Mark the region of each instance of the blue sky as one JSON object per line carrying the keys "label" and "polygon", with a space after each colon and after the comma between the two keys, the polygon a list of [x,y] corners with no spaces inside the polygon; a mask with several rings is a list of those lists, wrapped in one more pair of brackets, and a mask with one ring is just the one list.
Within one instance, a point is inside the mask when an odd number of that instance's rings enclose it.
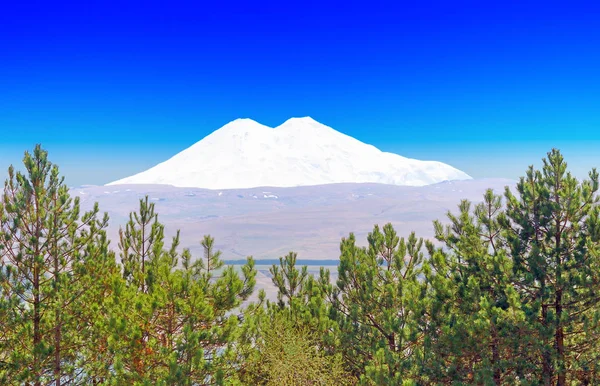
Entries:
{"label": "blue sky", "polygon": [[573,171],[580,176],[600,162],[600,7],[591,2],[486,2],[479,1],[359,2],[140,2],[41,2],[4,2],[0,15],[0,174],[11,163],[19,164],[24,151],[41,142],[72,184],[101,184],[138,172],[168,158],[233,119],[245,116],[274,127],[292,116],[308,116],[381,149],[420,159],[435,159],[452,164],[475,177],[517,177],[554,147],[562,149]]}

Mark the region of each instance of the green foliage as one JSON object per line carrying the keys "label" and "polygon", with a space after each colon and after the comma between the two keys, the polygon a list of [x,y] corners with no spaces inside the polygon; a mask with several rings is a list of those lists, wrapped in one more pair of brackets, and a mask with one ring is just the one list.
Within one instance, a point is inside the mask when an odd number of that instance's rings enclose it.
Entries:
{"label": "green foliage", "polygon": [[345,361],[355,376],[360,377],[365,384],[399,384],[412,377],[413,361],[424,331],[420,325],[420,319],[424,312],[424,297],[428,284],[420,280],[424,259],[422,251],[423,240],[411,234],[408,240],[398,237],[391,224],[385,224],[382,232],[377,225],[368,236],[368,247],[357,247],[354,235],[342,241],[338,281],[329,294],[331,301],[331,315],[339,327],[340,350],[343,354]]}
{"label": "green foliage", "polygon": [[169,249],[164,247],[164,226],[158,222],[153,203],[148,204],[148,197],[140,201],[139,213],[132,213],[125,230],[120,232],[120,246],[123,265],[123,277],[124,283],[119,302],[123,306],[112,316],[118,318],[113,334],[115,358],[115,378],[119,383],[138,384],[193,384],[206,381],[221,383],[223,376],[234,371],[230,361],[231,344],[239,324],[237,316],[230,313],[249,297],[255,284],[254,262],[250,257],[246,266],[242,267],[242,277],[231,267],[223,267],[219,251],[214,251],[214,239],[209,236],[203,238],[204,259],[193,260],[188,250],[178,253],[179,233],[174,236]]}
{"label": "green foliage", "polygon": [[274,265],[269,269],[274,284],[278,290],[278,303],[280,308],[284,308],[287,304],[289,306],[293,301],[295,299],[304,295],[303,291],[303,287],[308,276],[308,271],[306,265],[299,270],[295,266],[297,258],[297,253],[291,252],[284,257],[280,257],[280,266]]}
{"label": "green foliage", "polygon": [[598,341],[599,335],[600,299],[598,292],[600,281],[600,222],[598,202],[598,174],[595,169],[590,172],[588,181],[579,182],[568,172],[566,163],[558,150],[552,150],[544,160],[542,171],[530,167],[525,178],[521,178],[517,186],[518,197],[507,189],[505,194],[507,201],[506,217],[503,222],[515,271],[514,286],[521,295],[528,324],[534,329],[537,343],[534,348],[540,359],[541,365],[538,371],[539,380],[545,384],[555,382],[563,386],[569,382],[600,382],[598,374],[600,364]]}
{"label": "green foliage", "polygon": [[195,259],[187,249],[181,249],[178,230],[168,243],[153,203],[145,197],[120,230],[115,255],[105,233],[109,217],[100,215],[98,205],[82,215],[78,198],[71,198],[56,166],[48,161],[46,152],[38,146],[24,157],[24,173],[10,168],[0,204],[0,384],[189,385],[429,385],[433,384],[524,385],[600,384],[600,227],[599,176],[594,169],[582,183],[571,176],[559,151],[550,151],[540,171],[531,167],[512,193],[507,187],[503,198],[488,190],[479,204],[462,201],[456,213],[448,212],[447,223],[434,222],[435,240],[426,241],[411,233],[407,239],[399,237],[391,224],[374,227],[362,248],[352,233],[341,241],[338,279],[332,283],[328,269],[312,277],[306,267],[296,267],[297,255],[292,251],[269,269],[278,292],[276,304],[267,300],[264,290],[258,293],[258,302],[247,303],[254,290],[257,275],[252,257],[239,270],[224,265],[214,239],[207,234],[201,240],[203,255]]}
{"label": "green foliage", "polygon": [[307,327],[318,333],[322,334],[324,340],[328,339],[328,333],[332,326],[333,321],[328,318],[329,308],[325,298],[325,291],[322,284],[329,280],[323,276],[327,273],[322,269],[322,276],[320,282],[310,275],[306,266],[296,268],[297,253],[291,252],[280,258],[280,266],[274,265],[269,269],[272,276],[272,281],[278,292],[277,296],[278,300],[277,306],[268,302],[267,307],[275,307],[275,311],[285,314],[297,326]]}
{"label": "green foliage", "polygon": [[99,218],[97,205],[92,211],[80,215],[79,200],[70,198],[67,187],[59,175],[58,168],[48,161],[46,152],[38,145],[32,154],[26,152],[24,159],[25,172],[16,172],[10,167],[0,207],[0,287],[2,291],[3,335],[0,374],[3,383],[12,384],[22,383],[45,384],[51,382],[59,386],[65,379],[77,378],[79,368],[85,366],[87,358],[83,354],[89,352],[90,342],[85,339],[92,325],[84,302],[97,290],[92,279],[97,273],[110,269],[110,255],[104,230],[109,217]]}
{"label": "green foliage", "polygon": [[350,375],[345,372],[339,355],[332,356],[325,353],[319,346],[319,340],[312,331],[305,327],[298,327],[281,312],[273,312],[262,327],[262,334],[255,347],[254,355],[248,358],[242,380],[243,384],[254,385],[280,385],[284,386],[301,385],[351,385],[356,382]]}
{"label": "green foliage", "polygon": [[516,384],[527,371],[533,358],[528,351],[522,349],[531,343],[531,331],[525,323],[519,295],[513,286],[513,263],[508,255],[499,219],[502,214],[502,198],[489,190],[484,194],[484,201],[473,208],[469,201],[460,202],[458,216],[448,212],[450,224],[445,227],[437,220],[434,224],[436,239],[443,244],[443,248],[435,248],[432,243],[428,245],[432,257],[427,277],[433,288],[430,294],[431,307],[428,338],[426,347],[427,357],[423,364],[424,373],[438,382],[460,381],[465,383],[474,382],[478,384]]}

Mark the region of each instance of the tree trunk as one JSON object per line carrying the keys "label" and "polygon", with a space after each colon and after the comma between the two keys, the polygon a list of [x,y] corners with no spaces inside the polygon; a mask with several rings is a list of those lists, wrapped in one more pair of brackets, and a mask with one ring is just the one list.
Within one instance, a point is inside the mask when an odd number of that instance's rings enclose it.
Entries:
{"label": "tree trunk", "polygon": [[[55,303],[55,313],[54,340],[54,371],[55,386],[60,386],[61,384],[61,313],[61,309],[59,305]],[[56,290],[60,291],[59,264],[58,252],[56,250],[56,245],[55,243],[54,254],[54,278],[55,286]],[[60,300],[60,296],[54,295]]]}
{"label": "tree trunk", "polygon": [[395,338],[395,334],[391,333],[393,334],[388,335],[387,340],[388,338],[388,345],[390,349],[391,352],[396,352],[396,345]]}
{"label": "tree trunk", "polygon": [[[543,385],[547,386],[551,386],[553,375],[552,361],[551,360],[552,354],[550,349],[547,345],[547,340],[545,336],[543,339],[545,344],[544,344],[542,356],[543,365],[542,372],[542,381]],[[545,330],[547,324],[547,305],[542,305],[542,322]]]}
{"label": "tree trunk", "polygon": [[142,276],[141,291],[144,294],[146,290],[145,285],[145,279],[146,281],[145,272],[145,253],[146,255],[145,246],[145,242],[146,244],[145,238],[145,234],[146,224],[142,224],[141,255],[141,269],[142,273],[141,278]]}
{"label": "tree trunk", "polygon": [[56,325],[55,328],[55,334],[54,339],[55,341],[54,370],[55,386],[61,386],[61,327],[60,312],[61,311],[57,310],[57,314],[55,320]]}
{"label": "tree trunk", "polygon": [[[556,321],[555,332],[555,347],[557,356],[558,368],[558,373],[557,386],[566,386],[566,380],[565,352],[564,345],[564,334],[562,318],[562,313],[563,309],[562,298],[563,293],[562,286],[562,261],[560,252],[561,244],[561,234],[560,230],[561,223],[557,217],[556,226],[556,232],[554,236],[557,254],[555,259],[556,265],[556,277],[555,282],[557,287],[556,291],[555,304]],[[557,195],[555,201],[558,206],[559,204],[559,200]],[[557,190],[561,187],[557,184],[556,188]]]}
{"label": "tree trunk", "polygon": [[39,269],[35,263],[33,277],[33,288],[34,302],[33,306],[34,310],[33,327],[34,332],[33,337],[34,362],[33,367],[35,377],[36,377],[34,385],[37,386],[41,386],[41,369],[40,356],[37,349],[41,343],[41,333],[40,292],[40,286]]}
{"label": "tree trunk", "polygon": [[558,290],[556,296],[555,311],[556,309],[556,321],[555,342],[558,359],[558,375],[557,386],[565,386],[566,384],[565,350],[564,347],[564,331],[561,320],[562,314],[562,290]]}
{"label": "tree trunk", "polygon": [[501,375],[500,362],[499,347],[498,349],[499,341],[498,336],[495,324],[492,323],[492,341],[491,345],[492,357],[493,377],[495,385],[501,385]]}

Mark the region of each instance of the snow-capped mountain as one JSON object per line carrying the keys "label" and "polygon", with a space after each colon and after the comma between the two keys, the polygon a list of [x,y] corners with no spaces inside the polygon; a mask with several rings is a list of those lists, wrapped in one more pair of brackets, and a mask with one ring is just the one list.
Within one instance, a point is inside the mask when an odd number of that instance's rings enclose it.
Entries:
{"label": "snow-capped mountain", "polygon": [[410,159],[391,153],[383,152],[372,146],[337,131],[310,118],[292,118],[273,129],[250,119],[239,119],[232,121],[168,160],[138,174],[107,184],[165,184],[180,187],[193,187],[211,189],[235,189],[267,186],[286,187],[342,183],[363,183],[367,182],[397,185],[420,186],[448,180],[463,180],[472,178],[465,173],[441,162]]}

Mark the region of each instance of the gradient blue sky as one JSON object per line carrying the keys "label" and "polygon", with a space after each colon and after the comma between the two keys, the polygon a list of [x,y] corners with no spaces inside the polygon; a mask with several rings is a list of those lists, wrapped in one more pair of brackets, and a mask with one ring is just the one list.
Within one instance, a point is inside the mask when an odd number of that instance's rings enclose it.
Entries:
{"label": "gradient blue sky", "polygon": [[232,119],[245,116],[274,127],[292,116],[308,116],[381,149],[420,159],[435,159],[452,164],[475,177],[517,177],[554,147],[562,149],[573,171],[581,177],[600,161],[600,7],[593,2],[489,2],[485,1],[343,2],[280,1],[276,2],[177,1],[159,2],[78,2],[16,1],[2,3],[0,20],[0,177],[10,163],[19,164],[24,151],[41,142],[72,185],[105,183],[143,170],[186,148]]}

